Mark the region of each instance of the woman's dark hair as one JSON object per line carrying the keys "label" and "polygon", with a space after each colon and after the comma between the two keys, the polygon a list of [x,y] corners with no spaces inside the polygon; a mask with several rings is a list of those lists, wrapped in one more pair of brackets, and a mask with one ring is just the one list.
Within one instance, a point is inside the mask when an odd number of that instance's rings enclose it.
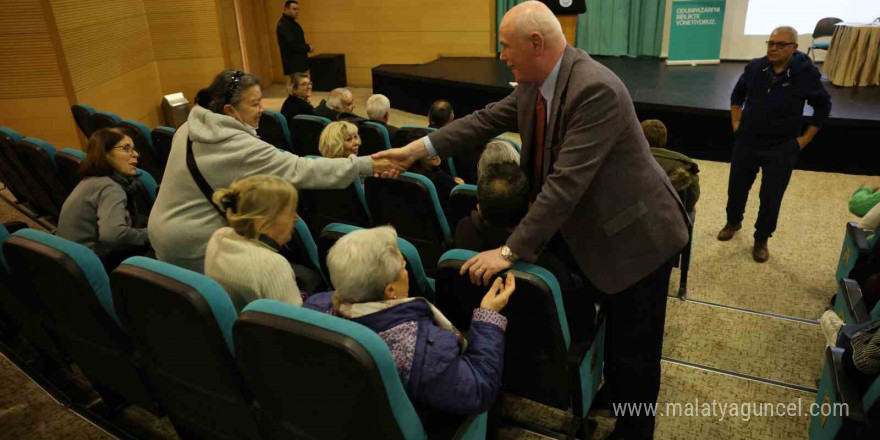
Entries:
{"label": "woman's dark hair", "polygon": [[217,75],[210,86],[206,90],[210,100],[207,108],[213,112],[220,114],[224,114],[223,107],[227,104],[235,106],[241,102],[241,93],[251,87],[260,85],[260,79],[255,75],[235,70],[226,70]]}
{"label": "woman's dark hair", "polygon": [[80,166],[78,171],[81,177],[86,178],[86,177],[109,176],[113,174],[115,170],[107,159],[107,155],[113,148],[117,144],[124,139],[125,136],[130,136],[126,131],[120,128],[113,127],[96,130],[89,139],[86,152],[87,156]]}

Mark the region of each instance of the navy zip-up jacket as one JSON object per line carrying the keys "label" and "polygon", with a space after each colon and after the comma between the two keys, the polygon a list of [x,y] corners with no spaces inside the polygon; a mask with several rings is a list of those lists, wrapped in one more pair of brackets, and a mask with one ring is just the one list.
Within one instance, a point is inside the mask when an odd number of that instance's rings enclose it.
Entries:
{"label": "navy zip-up jacket", "polygon": [[731,94],[731,104],[744,107],[737,135],[740,141],[752,147],[765,147],[779,144],[797,137],[801,135],[801,122],[805,101],[813,108],[813,115],[810,119],[809,124],[820,128],[830,113],[831,107],[830,96],[821,82],[821,74],[804,53],[795,51],[787,69],[777,77],[769,60],[766,56],[754,59],[749,62]]}

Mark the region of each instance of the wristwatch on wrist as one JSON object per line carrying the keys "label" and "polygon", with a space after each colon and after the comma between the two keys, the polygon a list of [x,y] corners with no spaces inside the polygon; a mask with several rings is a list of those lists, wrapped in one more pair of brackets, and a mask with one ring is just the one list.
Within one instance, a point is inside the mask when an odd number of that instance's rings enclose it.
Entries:
{"label": "wristwatch on wrist", "polygon": [[501,249],[501,253],[502,257],[511,262],[513,262],[518,259],[518,257],[508,246],[504,245]]}

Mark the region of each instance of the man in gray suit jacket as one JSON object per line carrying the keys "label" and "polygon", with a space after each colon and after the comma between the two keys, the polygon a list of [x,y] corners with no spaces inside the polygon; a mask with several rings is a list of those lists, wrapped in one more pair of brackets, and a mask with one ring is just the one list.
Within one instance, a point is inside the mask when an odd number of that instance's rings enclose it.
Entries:
{"label": "man in gray suit jacket", "polygon": [[[530,178],[535,201],[503,247],[478,254],[462,267],[476,284],[487,284],[493,275],[510,267],[517,258],[534,262],[545,247],[569,262],[572,270],[586,276],[589,292],[602,298],[607,315],[605,393],[613,402],[655,403],[659,390],[660,367],[667,292],[673,257],[685,247],[688,237],[686,212],[665,173],[653,158],[642,131],[630,97],[623,83],[609,70],[580,50],[567,46],[558,21],[546,6],[539,2],[524,2],[506,13],[500,27],[501,58],[512,70],[519,84],[509,96],[400,149],[377,154],[407,166],[420,157],[437,153],[444,157],[461,153],[460,148],[507,131],[520,131],[523,144],[521,166]],[[629,440],[653,437],[654,417],[619,415],[615,435]]]}

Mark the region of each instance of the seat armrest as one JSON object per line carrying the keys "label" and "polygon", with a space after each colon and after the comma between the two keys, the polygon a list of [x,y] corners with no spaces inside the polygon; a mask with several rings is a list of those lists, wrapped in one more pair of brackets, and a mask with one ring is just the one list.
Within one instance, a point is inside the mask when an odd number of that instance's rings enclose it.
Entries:
{"label": "seat armrest", "polygon": [[487,411],[479,414],[471,416],[464,420],[456,431],[452,439],[455,440],[470,440],[485,439],[487,435],[487,422],[488,418]]}
{"label": "seat armrest", "polygon": [[855,281],[850,279],[844,279],[839,281],[842,295],[850,316],[854,318],[854,323],[861,323],[869,321],[871,317],[863,298],[859,284]]}
{"label": "seat armrest", "polygon": [[836,347],[828,347],[826,350],[826,357],[827,363],[830,369],[830,375],[833,389],[837,402],[843,404],[847,405],[848,413],[845,418],[852,420],[861,422],[864,418],[861,394],[856,386],[847,376],[843,363],[843,359],[844,349]]}
{"label": "seat armrest", "polygon": [[14,234],[16,231],[27,228],[28,226],[25,222],[19,221],[11,221],[13,222],[4,223],[5,228],[6,228],[9,233],[10,234]]}
{"label": "seat armrest", "polygon": [[866,230],[859,228],[855,222],[848,222],[846,227],[848,236],[849,236],[851,242],[855,244],[859,255],[867,255],[871,249],[867,237],[868,235]]}

